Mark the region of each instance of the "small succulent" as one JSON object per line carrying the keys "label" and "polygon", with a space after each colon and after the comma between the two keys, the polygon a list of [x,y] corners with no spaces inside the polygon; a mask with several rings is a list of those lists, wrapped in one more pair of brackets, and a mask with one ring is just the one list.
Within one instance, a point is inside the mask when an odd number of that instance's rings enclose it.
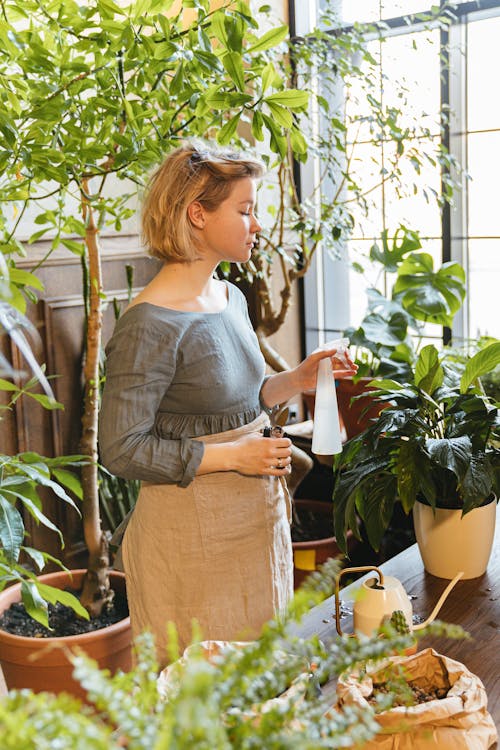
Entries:
{"label": "small succulent", "polygon": [[389,620],[390,625],[395,629],[397,633],[402,635],[409,634],[411,631],[404,613],[402,610],[394,610]]}

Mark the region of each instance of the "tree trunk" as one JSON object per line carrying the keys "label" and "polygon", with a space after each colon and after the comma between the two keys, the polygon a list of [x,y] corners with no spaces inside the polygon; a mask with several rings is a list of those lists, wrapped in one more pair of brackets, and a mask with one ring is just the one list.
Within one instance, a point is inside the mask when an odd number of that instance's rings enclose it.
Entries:
{"label": "tree trunk", "polygon": [[98,479],[97,465],[98,459],[99,364],[101,341],[102,317],[102,284],[98,232],[92,207],[87,198],[89,185],[84,182],[82,196],[83,213],[86,225],[85,245],[88,255],[89,277],[89,310],[87,322],[85,363],[84,368],[84,412],[82,418],[82,434],[79,451],[90,459],[82,470],[83,502],[82,507],[84,536],[89,554],[88,569],[84,579],[81,603],[88,610],[91,617],[98,616],[105,605],[112,601],[113,595],[109,580],[109,546],[107,536],[102,530],[99,508]]}

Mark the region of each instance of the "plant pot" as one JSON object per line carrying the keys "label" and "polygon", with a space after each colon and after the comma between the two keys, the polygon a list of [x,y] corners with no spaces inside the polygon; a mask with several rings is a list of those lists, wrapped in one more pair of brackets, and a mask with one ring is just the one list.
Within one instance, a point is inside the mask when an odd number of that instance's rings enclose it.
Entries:
{"label": "plant pot", "polygon": [[[297,589],[307,577],[329,559],[344,556],[337,543],[335,536],[322,537],[308,541],[302,541],[292,542],[294,561],[294,588]],[[326,522],[332,524],[332,508],[331,504],[319,500],[295,499],[294,504],[297,511],[310,511],[316,514],[324,515]],[[347,536],[348,549],[351,550],[356,541],[350,530]]]}
{"label": "plant pot", "polygon": [[481,576],[486,571],[492,548],[495,531],[496,515],[496,501],[494,499],[485,505],[474,509],[462,517],[461,510],[437,508],[434,512],[432,507],[417,501],[414,506],[413,513],[416,538],[426,571],[435,576],[451,580],[460,571],[464,571],[463,579],[469,579]]}
{"label": "plant pot", "polygon": [[[6,684],[8,689],[29,688],[36,692],[48,691],[56,693],[64,691],[84,700],[86,696],[85,690],[72,678],[73,666],[68,658],[68,653],[77,650],[83,651],[98,663],[99,667],[108,669],[113,673],[119,669],[125,672],[130,670],[132,665],[131,649],[132,637],[130,618],[127,617],[117,623],[101,629],[79,635],[49,638],[33,638],[15,635],[0,629],[0,660]],[[63,589],[69,587],[79,590],[86,570],[73,570],[71,578],[69,573],[63,571],[42,575],[38,578],[44,583]],[[9,608],[12,603],[21,601],[20,584],[16,584],[0,593],[0,614]],[[125,577],[123,573],[110,571],[112,589],[125,597]]]}
{"label": "plant pot", "polygon": [[[339,410],[346,433],[347,439],[354,437],[362,432],[370,426],[371,420],[377,419],[385,405],[374,403],[372,398],[368,393],[375,388],[369,388],[368,383],[373,379],[370,377],[362,377],[355,382],[350,378],[340,378],[336,381],[337,387],[337,399]],[[351,398],[365,394],[365,396],[351,403]]]}
{"label": "plant pot", "polygon": [[[364,431],[370,424],[371,420],[376,419],[384,407],[383,405],[374,405],[368,391],[376,389],[367,387],[372,378],[368,377],[362,377],[355,382],[350,378],[340,378],[336,380],[336,391],[341,431],[345,432],[346,439],[349,439]],[[304,392],[302,396],[307,410],[311,418],[314,419],[315,399],[315,393]],[[351,399],[362,394],[366,395],[351,404]]]}

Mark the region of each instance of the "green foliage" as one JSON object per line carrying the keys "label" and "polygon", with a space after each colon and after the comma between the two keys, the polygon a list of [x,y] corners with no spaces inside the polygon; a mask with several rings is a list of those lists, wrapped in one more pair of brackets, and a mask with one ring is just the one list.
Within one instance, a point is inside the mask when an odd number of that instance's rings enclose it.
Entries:
{"label": "green foliage", "polygon": [[40,491],[43,487],[51,491],[61,500],[79,512],[67,490],[81,494],[81,488],[76,475],[68,471],[67,468],[82,465],[82,456],[68,456],[51,459],[32,453],[23,453],[14,456],[0,455],[0,591],[11,583],[20,582],[23,603],[31,616],[48,628],[47,603],[58,601],[73,607],[81,616],[88,617],[75,597],[67,593],[40,583],[31,569],[20,563],[21,553],[39,573],[48,561],[64,566],[49,554],[26,545],[26,532],[23,514],[31,516],[37,525],[41,524],[58,534],[63,548],[64,541],[59,530],[43,511],[43,502]]}
{"label": "green foliage", "polygon": [[[191,647],[189,658],[175,665],[170,682],[158,691],[156,678],[158,670],[149,633],[138,638],[136,664],[131,672],[110,677],[82,654],[73,658],[75,676],[87,692],[91,707],[62,695],[57,697],[49,694],[33,695],[29,691],[15,692],[0,700],[0,719],[3,747],[30,750],[56,746],[62,750],[116,749],[125,746],[131,750],[225,750],[276,749],[318,750],[324,748],[346,747],[346,743],[365,742],[379,731],[374,711],[359,711],[347,706],[331,711],[332,698],[319,688],[323,683],[347,670],[365,666],[367,661],[401,651],[413,643],[412,637],[398,633],[389,624],[383,627],[384,638],[339,638],[326,645],[316,637],[305,639],[294,634],[294,629],[303,612],[331,592],[339,563],[331,561],[297,594],[286,616],[266,625],[260,638],[247,644],[243,648],[229,647],[207,662],[201,648]],[[462,629],[435,623],[429,631],[452,637],[464,636]]]}
{"label": "green foliage", "polygon": [[[281,54],[288,29],[282,25],[259,36],[259,21],[251,13],[247,3],[239,0],[212,11],[209,0],[183,5],[176,14],[165,15],[173,3],[139,1],[123,7],[102,0],[80,5],[72,0],[59,3],[30,1],[26,2],[2,2],[2,52],[0,56],[0,101],[3,109],[0,121],[0,190],[3,206],[1,249],[9,266],[13,266],[13,255],[24,251],[17,238],[26,208],[37,209],[35,221],[39,228],[29,242],[48,237],[54,250],[62,241],[70,251],[82,254],[85,223],[81,205],[76,214],[67,207],[81,203],[83,194],[98,216],[98,226],[119,228],[130,215],[130,197],[142,185],[149,170],[183,137],[212,136],[224,144],[236,139],[237,124],[250,123],[257,112],[262,127],[271,134],[271,150],[279,151],[294,121],[294,114],[307,108],[308,92],[287,89],[284,78],[270,73],[276,53]],[[21,309],[25,303],[17,292],[31,286],[40,290],[36,277],[13,267],[9,282],[13,304]],[[118,190],[107,187],[111,177],[124,185]],[[264,77],[267,89],[263,97],[260,85]],[[90,193],[85,188],[85,181],[90,179]]]}
{"label": "green foliage", "polygon": [[392,614],[390,618],[390,623],[392,626],[398,633],[405,634],[410,632],[410,629],[403,611],[401,610],[395,610]]}
{"label": "green foliage", "polygon": [[[83,456],[63,456],[56,459],[45,457],[33,452],[26,452],[13,455],[0,454],[0,591],[12,583],[20,583],[22,599],[26,609],[33,618],[48,627],[48,603],[58,601],[73,607],[82,617],[87,617],[78,600],[72,595],[39,582],[33,570],[41,573],[47,562],[65,567],[51,555],[26,544],[25,517],[31,517],[35,524],[44,526],[57,534],[63,548],[64,542],[60,531],[44,512],[42,491],[50,491],[63,502],[79,512],[70,493],[80,500],[82,496],[81,485],[76,475],[69,469],[82,465]],[[0,332],[12,339],[22,354],[33,376],[14,370],[7,360],[0,359],[0,371],[7,378],[0,378],[0,392],[7,394],[7,401],[0,407],[5,411],[10,410],[21,397],[33,398],[44,408],[52,409],[62,407],[56,401],[42,367],[38,363],[25,333],[36,338],[36,331],[28,319],[13,306],[9,287],[0,285]],[[45,390],[44,394],[32,391],[39,383]],[[9,272],[4,264],[5,277]],[[22,278],[13,274],[14,278]]]}
{"label": "green foliage", "polygon": [[500,343],[495,342],[466,360],[463,372],[448,364],[446,351],[441,354],[431,345],[424,347],[417,360],[412,378],[402,383],[391,380],[373,380],[374,396],[386,407],[367,430],[349,441],[335,463],[335,482],[333,495],[335,533],[341,549],[345,550],[347,527],[357,533],[356,511],[365,523],[370,544],[377,550],[390,520],[395,502],[400,502],[407,514],[418,499],[434,507],[457,508],[466,513],[483,504],[494,495],[500,497],[500,422],[496,403],[485,394],[476,379],[488,369],[494,369],[500,361]]}
{"label": "green foliage", "polygon": [[[356,360],[359,365],[358,376],[391,377],[404,382],[410,375],[418,354],[419,344],[424,334],[424,326],[428,324],[451,326],[455,315],[462,305],[465,295],[465,272],[458,263],[444,263],[435,271],[433,257],[423,251],[418,232],[409,229],[401,225],[391,239],[387,230],[382,232],[380,245],[375,242],[370,251],[370,260],[377,269],[379,282],[391,288],[388,294],[373,285],[367,289],[367,310],[358,328],[349,328],[344,333],[356,349]],[[389,283],[388,274],[397,274],[393,284]]]}
{"label": "green foliage", "polygon": [[[49,253],[62,245],[88,262],[88,312],[84,375],[84,402],[80,451],[90,459],[82,469],[85,497],[82,507],[83,516],[98,516],[97,425],[98,397],[97,389],[103,292],[101,288],[99,234],[105,227],[119,231],[134,212],[134,202],[149,173],[182,138],[215,137],[222,144],[239,142],[238,126],[249,132],[255,116],[270,140],[270,151],[282,155],[296,115],[307,108],[308,93],[289,89],[286,79],[270,73],[275,57],[284,53],[287,30],[283,25],[260,34],[260,24],[245,0],[235,0],[213,10],[210,0],[187,1],[176,6],[169,0],[140,0],[124,6],[108,0],[86,2],[43,0],[2,0],[2,23],[0,39],[0,245],[5,295],[11,305],[22,311],[40,288],[36,277],[16,268],[16,257],[29,254],[29,244],[48,240]],[[106,538],[95,523],[83,525],[92,568],[97,569],[106,557]],[[97,611],[110,591],[105,584],[92,589],[92,577],[85,578],[82,602]],[[27,211],[37,228],[26,243],[24,221]],[[260,88],[263,77],[266,81],[265,95]]]}

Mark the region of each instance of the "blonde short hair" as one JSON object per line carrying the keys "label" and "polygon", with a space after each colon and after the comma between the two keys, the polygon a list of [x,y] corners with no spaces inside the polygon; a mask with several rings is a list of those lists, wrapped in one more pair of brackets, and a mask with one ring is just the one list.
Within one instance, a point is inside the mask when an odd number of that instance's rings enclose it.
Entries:
{"label": "blonde short hair", "polygon": [[220,150],[210,146],[186,143],[170,153],[151,179],[144,198],[142,212],[142,237],[150,255],[168,262],[192,262],[200,257],[192,225],[188,215],[188,206],[196,200],[208,211],[214,211],[229,195],[235,182],[243,178],[260,178],[264,172],[263,165],[259,161],[231,150]]}

